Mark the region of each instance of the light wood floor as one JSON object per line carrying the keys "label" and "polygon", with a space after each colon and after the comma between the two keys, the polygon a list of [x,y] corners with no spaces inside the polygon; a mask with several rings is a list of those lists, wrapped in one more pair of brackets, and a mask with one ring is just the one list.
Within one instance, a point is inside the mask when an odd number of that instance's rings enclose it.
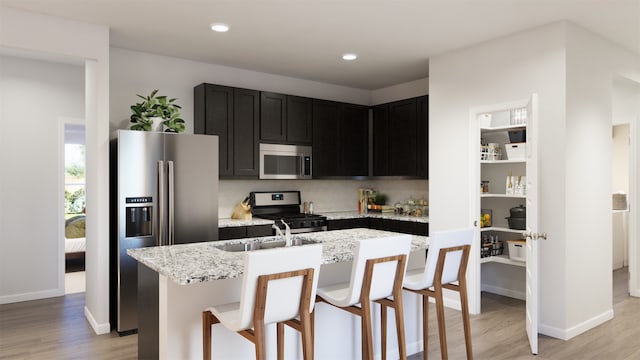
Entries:
{"label": "light wood floor", "polygon": [[[569,341],[563,341],[540,335],[539,355],[531,356],[524,328],[524,302],[513,299],[486,293],[482,297],[483,314],[471,317],[472,334],[475,359],[501,360],[526,359],[546,360],[551,359],[640,360],[640,299],[626,296],[626,268],[614,272],[614,319]],[[137,335],[121,337],[114,333],[108,335],[96,336],[84,318],[84,292],[55,298],[4,305],[0,305],[0,359],[137,359]],[[450,360],[465,359],[464,340],[459,312],[447,309],[447,329]],[[430,320],[429,359],[440,359],[435,311],[432,304]],[[411,360],[422,359],[422,353],[410,356]]]}

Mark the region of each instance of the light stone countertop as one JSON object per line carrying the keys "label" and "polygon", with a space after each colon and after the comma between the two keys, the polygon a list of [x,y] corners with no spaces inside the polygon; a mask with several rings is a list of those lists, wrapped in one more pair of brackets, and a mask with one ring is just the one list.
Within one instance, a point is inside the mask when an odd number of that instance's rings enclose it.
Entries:
{"label": "light stone countertop", "polygon": [[[274,237],[244,239],[220,241],[131,249],[127,250],[128,254],[141,263],[181,285],[185,285],[210,281],[235,278],[240,277],[243,272],[243,252],[231,252],[220,250],[216,246],[249,242],[257,240],[264,241],[274,240]],[[429,242],[428,237],[369,229],[348,229],[300,234],[295,236],[322,243],[323,249],[323,264],[352,261],[356,240],[375,238],[387,236],[408,236],[412,238],[412,251],[427,249]]]}
{"label": "light stone countertop", "polygon": [[250,220],[234,219],[226,218],[222,218],[218,219],[218,228],[229,227],[249,226],[260,225],[270,225],[274,223],[274,221],[270,220],[254,217]]}
{"label": "light stone countertop", "polygon": [[[352,219],[357,218],[381,218],[411,222],[428,223],[430,218],[426,217],[421,217],[397,215],[389,213],[371,213],[361,214],[356,211],[343,211],[341,212],[327,212],[317,213],[320,215],[326,216],[328,220]],[[254,217],[250,220],[244,220],[224,218],[220,218],[218,221],[218,228],[260,225],[270,225],[274,223],[273,220],[270,220]]]}
{"label": "light stone countertop", "polygon": [[355,218],[381,218],[404,221],[410,222],[429,223],[429,217],[422,216],[420,217],[414,216],[410,216],[398,215],[391,213],[382,213],[370,212],[361,214],[356,211],[345,211],[341,212],[325,212],[320,214],[326,216],[328,220],[352,219]]}

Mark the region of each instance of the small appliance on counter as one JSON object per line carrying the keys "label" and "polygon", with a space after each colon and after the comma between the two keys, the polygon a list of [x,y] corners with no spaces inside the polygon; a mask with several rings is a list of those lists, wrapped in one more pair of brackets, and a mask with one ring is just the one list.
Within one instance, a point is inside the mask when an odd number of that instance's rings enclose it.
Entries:
{"label": "small appliance on counter", "polygon": [[289,191],[259,192],[251,192],[249,201],[253,216],[274,221],[276,225],[283,229],[285,227],[280,220],[285,221],[289,226],[292,233],[301,233],[327,230],[327,220],[325,216],[313,214],[311,209],[313,204],[308,204],[308,213],[303,213],[300,211],[301,199],[300,191]]}

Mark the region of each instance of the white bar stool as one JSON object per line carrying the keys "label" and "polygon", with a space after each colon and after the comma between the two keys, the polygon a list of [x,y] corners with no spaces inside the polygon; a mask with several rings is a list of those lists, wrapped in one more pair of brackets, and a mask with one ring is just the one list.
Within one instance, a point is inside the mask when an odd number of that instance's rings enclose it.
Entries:
{"label": "white bar stool", "polygon": [[241,297],[239,302],[209,307],[202,313],[203,331],[203,359],[210,360],[212,351],[211,333],[213,324],[221,323],[227,328],[238,333],[255,344],[257,360],[266,359],[265,332],[265,325],[277,322],[277,345],[278,359],[284,359],[284,323],[301,332],[302,339],[303,359],[308,360],[313,359],[313,335],[310,314],[313,310],[314,300],[317,287],[318,277],[322,254],[322,244],[244,252],[244,270]]}
{"label": "white bar stool", "polygon": [[[406,262],[411,246],[411,237],[407,235],[363,240],[356,241],[350,282],[337,284],[318,288],[316,301],[327,303],[361,317],[362,331],[362,359],[374,359],[372,335],[371,301],[381,304],[382,340],[382,358],[386,359],[386,308],[391,306],[395,311],[396,326],[398,341],[398,346],[401,359],[406,359],[406,347],[402,301],[402,287],[403,279],[406,268]],[[393,299],[388,298],[393,295]]]}
{"label": "white bar stool", "polygon": [[442,360],[448,359],[443,297],[443,288],[459,292],[462,312],[467,359],[473,359],[466,281],[466,271],[470,249],[474,236],[474,228],[435,232],[430,236],[430,242],[426,261],[424,269],[413,270],[407,271],[404,283],[404,289],[418,294],[422,296],[424,359],[428,358],[428,311],[429,297],[434,297],[436,306]]}

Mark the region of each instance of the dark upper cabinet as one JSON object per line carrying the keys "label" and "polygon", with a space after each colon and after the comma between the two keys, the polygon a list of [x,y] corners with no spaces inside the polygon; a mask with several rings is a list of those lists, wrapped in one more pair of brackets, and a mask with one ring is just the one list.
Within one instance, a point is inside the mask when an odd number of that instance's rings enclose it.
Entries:
{"label": "dark upper cabinet", "polygon": [[259,174],[259,145],[258,141],[259,121],[259,92],[255,90],[243,89],[235,88],[234,94],[234,177],[258,178]]}
{"label": "dark upper cabinet", "polygon": [[208,84],[200,84],[194,88],[194,133],[199,134],[215,135],[219,136],[219,176],[224,177],[233,176],[234,165],[233,158],[234,136],[233,138],[234,128],[234,89],[230,87]]}
{"label": "dark upper cabinet", "polygon": [[312,134],[313,130],[312,123],[313,99],[309,98],[287,95],[287,101],[286,105],[287,115],[287,141],[292,143],[301,144],[312,144]]}
{"label": "dark upper cabinet", "polygon": [[259,96],[259,91],[209,84],[200,84],[194,88],[194,133],[199,134],[219,135],[219,178],[257,178],[259,173],[258,160]]}
{"label": "dark upper cabinet", "polygon": [[417,157],[416,161],[417,165],[417,177],[428,179],[428,154],[429,150],[428,146],[429,142],[428,117],[428,96],[422,96],[417,98],[418,113],[417,132],[418,135],[417,140]]}
{"label": "dark upper cabinet", "polygon": [[286,140],[287,105],[286,96],[287,95],[267,92],[260,92],[260,140],[273,141],[277,141],[281,142]]}
{"label": "dark upper cabinet", "polygon": [[372,134],[373,145],[372,174],[376,176],[397,176],[427,178],[428,160],[428,103],[426,97],[418,97],[375,106],[373,109]]}
{"label": "dark upper cabinet", "polygon": [[321,100],[313,100],[313,177],[355,177],[368,175],[368,108],[364,106]]}
{"label": "dark upper cabinet", "polygon": [[308,145],[312,143],[312,99],[302,97],[266,92],[261,92],[260,99],[260,141],[283,143],[298,144]]}
{"label": "dark upper cabinet", "polygon": [[343,104],[342,109],[342,120],[340,124],[342,156],[342,174],[348,176],[368,176],[369,162],[369,135],[368,128],[369,124],[368,107],[350,104]]}
{"label": "dark upper cabinet", "polygon": [[341,115],[341,107],[340,103],[322,100],[313,100],[313,163],[312,163],[313,177],[332,176],[340,176],[340,146],[341,140],[339,136],[339,126]]}

